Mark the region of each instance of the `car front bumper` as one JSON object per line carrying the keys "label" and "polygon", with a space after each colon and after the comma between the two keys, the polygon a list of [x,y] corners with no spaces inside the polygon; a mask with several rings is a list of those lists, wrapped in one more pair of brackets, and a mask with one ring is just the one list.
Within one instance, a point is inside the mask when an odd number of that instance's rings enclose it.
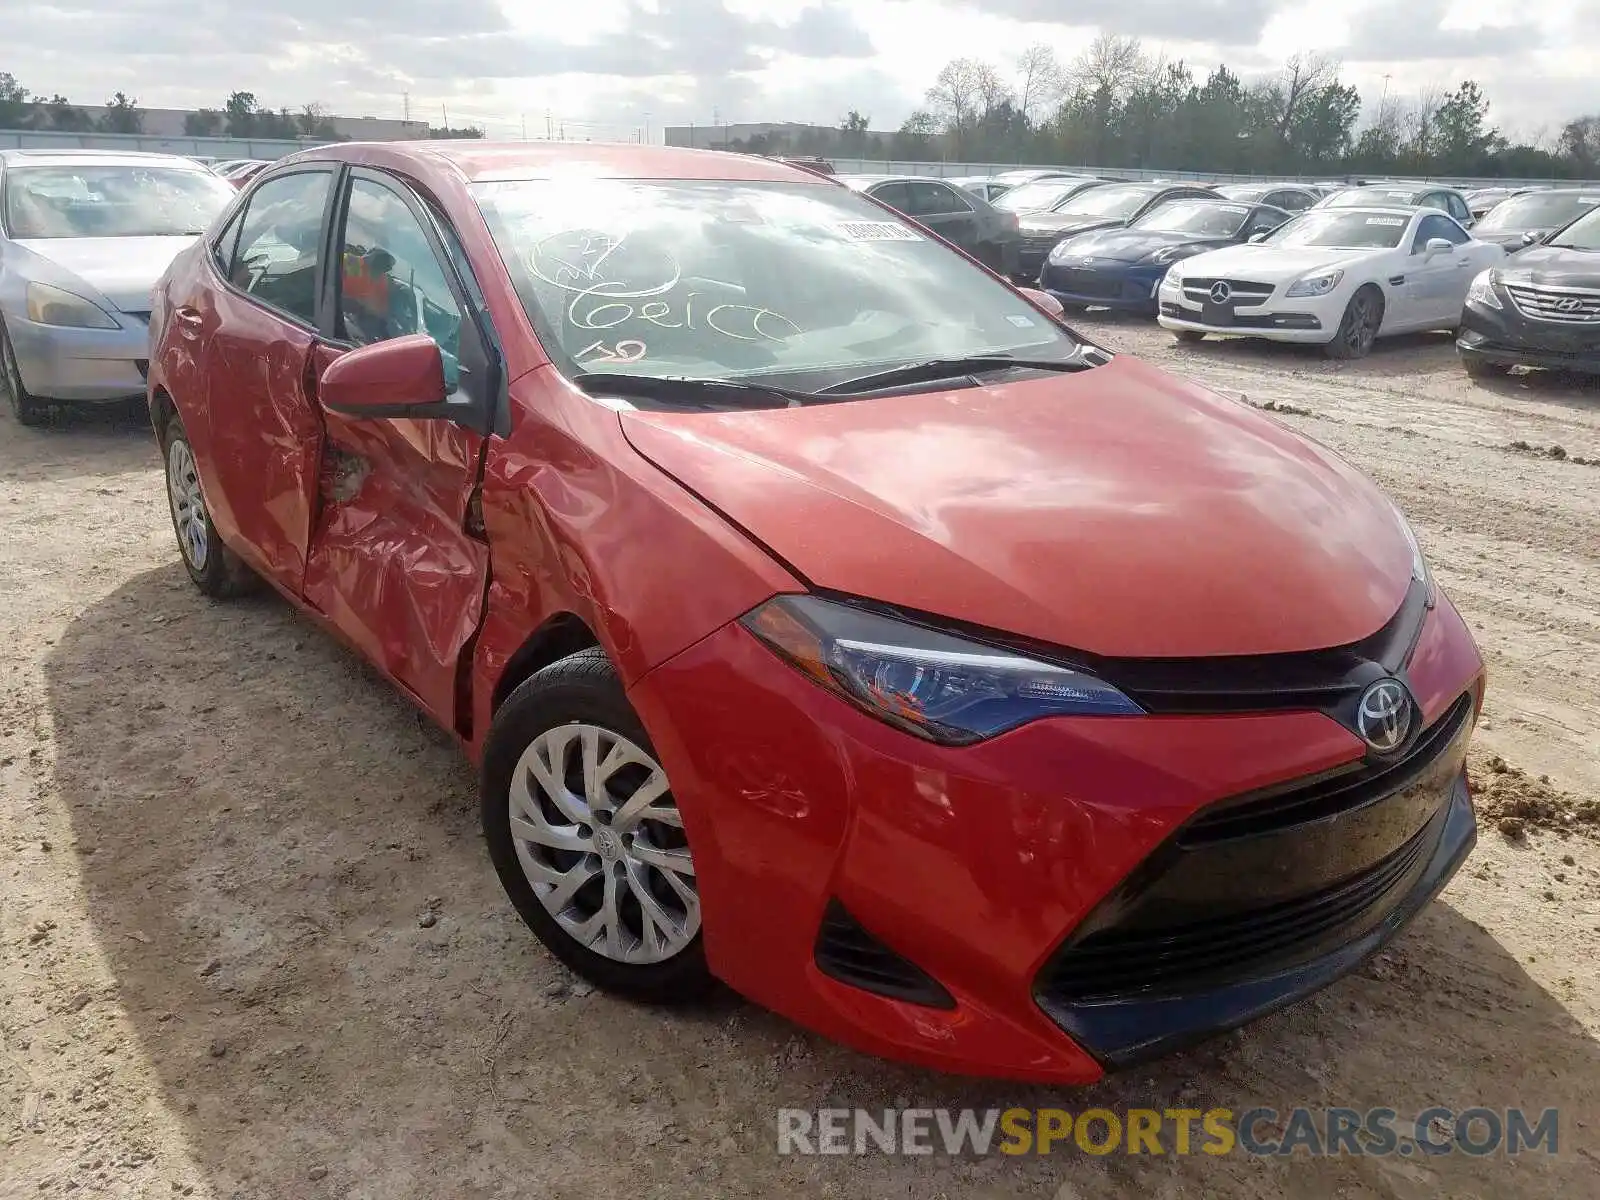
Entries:
{"label": "car front bumper", "polygon": [[1528,318],[1513,309],[1510,299],[1502,298],[1503,309],[1496,310],[1474,302],[1463,309],[1456,345],[1461,353],[1502,365],[1522,365],[1600,374],[1600,324],[1542,321]]}
{"label": "car front bumper", "polygon": [[86,329],[37,324],[16,313],[6,312],[5,322],[25,389],[38,399],[73,402],[119,401],[144,395],[149,353],[149,331],[144,318],[123,312],[115,318],[122,324],[116,329]]}
{"label": "car front bumper", "polygon": [[1164,279],[1158,291],[1158,323],[1169,330],[1189,330],[1211,334],[1249,336],[1296,343],[1322,344],[1331,340],[1337,329],[1348,298],[1340,292],[1330,296],[1290,299],[1282,295],[1281,285],[1268,295],[1242,302],[1236,295],[1228,306],[1207,308],[1191,287],[1188,291]]}
{"label": "car front bumper", "polygon": [[[716,975],[749,998],[839,1041],[871,1053],[952,1072],[1046,1082],[1087,1083],[1111,1069],[1236,1026],[1295,1000],[1347,973],[1396,934],[1454,874],[1476,837],[1462,762],[1481,694],[1482,662],[1461,619],[1443,597],[1426,618],[1404,674],[1429,729],[1454,731],[1421,777],[1344,813],[1282,826],[1269,837],[1209,837],[1204,855],[1183,871],[1173,867],[1197,821],[1226,824],[1262,795],[1299,795],[1361,759],[1364,744],[1331,717],[1308,711],[1041,720],[974,747],[942,748],[907,736],[821,691],[735,623],[644,675],[629,692],[669,773],[694,851],[707,959]],[[1240,935],[1269,943],[1288,913],[1307,934],[1255,955],[1228,952]],[[920,1000],[861,983],[904,976],[906,963],[937,985]],[[1197,958],[1192,971],[1161,975],[1163,945]],[[843,949],[827,941],[841,912],[857,934]],[[1172,914],[1205,910],[1205,920],[1174,927]]]}
{"label": "car front bumper", "polygon": [[1046,261],[1040,276],[1040,286],[1065,304],[1106,307],[1121,310],[1149,312],[1156,310],[1158,287],[1167,270],[1165,266],[1132,264],[1115,262],[1094,266],[1073,266]]}

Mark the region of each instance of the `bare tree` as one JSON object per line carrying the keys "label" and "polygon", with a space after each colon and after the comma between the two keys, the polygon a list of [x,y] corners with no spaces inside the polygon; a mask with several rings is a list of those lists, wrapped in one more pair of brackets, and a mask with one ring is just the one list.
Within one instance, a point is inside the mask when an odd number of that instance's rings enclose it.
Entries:
{"label": "bare tree", "polygon": [[1009,91],[993,67],[979,60],[971,58],[959,58],[951,61],[942,68],[926,95],[931,107],[943,120],[951,142],[951,149],[959,158],[964,142],[972,131],[1003,101],[1009,98]]}
{"label": "bare tree", "polygon": [[1149,63],[1139,40],[1135,37],[1101,33],[1067,70],[1071,88],[1081,93],[1103,92],[1111,97],[1123,98],[1149,76]]}
{"label": "bare tree", "polygon": [[1286,142],[1298,118],[1329,87],[1338,84],[1340,67],[1338,60],[1324,55],[1306,53],[1294,55],[1287,63],[1277,79],[1265,85],[1260,94],[1267,108],[1273,128],[1280,142]]}
{"label": "bare tree", "polygon": [[1431,155],[1436,136],[1438,115],[1447,98],[1444,88],[1436,84],[1430,84],[1417,92],[1403,119],[1402,132],[1402,142],[1419,157],[1426,158]]}
{"label": "bare tree", "polygon": [[1060,100],[1066,85],[1065,73],[1053,50],[1045,44],[1035,44],[1024,50],[1017,60],[1017,109],[1026,120],[1034,121],[1036,112],[1053,108]]}

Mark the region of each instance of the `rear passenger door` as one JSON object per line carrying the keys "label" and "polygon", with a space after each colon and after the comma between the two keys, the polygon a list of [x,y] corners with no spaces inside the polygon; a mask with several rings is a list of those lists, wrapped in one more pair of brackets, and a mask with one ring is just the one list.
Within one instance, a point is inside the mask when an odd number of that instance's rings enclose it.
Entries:
{"label": "rear passenger door", "polygon": [[191,434],[205,439],[212,478],[205,478],[207,504],[223,539],[253,567],[286,590],[298,593],[302,584],[317,488],[322,426],[309,387],[317,331],[318,299],[325,272],[325,235],[333,198],[334,165],[311,165],[265,180],[249,195],[236,231],[231,224],[214,250],[216,267],[227,283],[212,290],[214,312],[180,307],[172,318],[194,331],[204,392],[204,434],[194,429]]}
{"label": "rear passenger door", "polygon": [[[447,728],[458,728],[458,663],[480,624],[490,561],[476,506],[487,428],[438,419],[357,417],[322,409],[326,440],[318,510],[303,596]],[[480,419],[500,404],[498,359],[466,261],[446,220],[398,177],[363,168],[350,172],[337,213],[333,262],[318,373],[347,350],[414,333],[428,334],[439,345],[452,398],[469,400]]]}
{"label": "rear passenger door", "polygon": [[973,205],[949,186],[929,181],[911,180],[906,185],[909,195],[910,215],[921,224],[969,253],[976,253],[978,240],[978,223]]}

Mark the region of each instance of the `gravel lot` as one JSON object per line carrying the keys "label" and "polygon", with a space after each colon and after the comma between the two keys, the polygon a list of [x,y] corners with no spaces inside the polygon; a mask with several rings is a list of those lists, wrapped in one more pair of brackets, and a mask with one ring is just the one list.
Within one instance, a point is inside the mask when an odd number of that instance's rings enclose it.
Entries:
{"label": "gravel lot", "polygon": [[[1600,388],[1571,379],[1521,375],[1485,388],[1465,380],[1444,337],[1385,344],[1367,361],[1339,366],[1294,349],[1226,342],[1179,348],[1148,323],[1088,317],[1081,324],[1102,340],[1244,397],[1353,458],[1412,514],[1439,578],[1473,624],[1491,669],[1491,692],[1474,759],[1488,811],[1479,851],[1441,901],[1369,968],[1298,1007],[1194,1052],[1075,1093],[952,1079],[887,1065],[832,1046],[728,996],[692,1013],[647,1012],[590,992],[546,956],[504,902],[479,843],[471,773],[449,744],[350,656],[271,598],[215,606],[191,590],[176,560],[153,440],[139,420],[95,416],[36,431],[0,424],[0,878],[0,1196],[378,1198],[779,1196],[996,1200],[1001,1197],[1572,1197],[1595,1194],[1600,1161],[1600,826],[1584,823],[1600,798],[1600,465]],[[1561,1108],[1558,1156],[1254,1160],[1196,1157],[778,1158],[774,1107],[831,1105],[1386,1106],[1412,1113],[1431,1105]]]}

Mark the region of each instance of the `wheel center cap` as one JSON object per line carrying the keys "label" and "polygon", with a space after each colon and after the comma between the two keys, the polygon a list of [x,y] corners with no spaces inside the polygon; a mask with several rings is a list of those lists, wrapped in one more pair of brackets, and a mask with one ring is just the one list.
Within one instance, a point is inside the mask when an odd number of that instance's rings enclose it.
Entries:
{"label": "wheel center cap", "polygon": [[607,861],[615,860],[620,854],[622,849],[620,840],[616,834],[610,830],[602,827],[596,830],[594,839],[596,848],[601,857]]}

